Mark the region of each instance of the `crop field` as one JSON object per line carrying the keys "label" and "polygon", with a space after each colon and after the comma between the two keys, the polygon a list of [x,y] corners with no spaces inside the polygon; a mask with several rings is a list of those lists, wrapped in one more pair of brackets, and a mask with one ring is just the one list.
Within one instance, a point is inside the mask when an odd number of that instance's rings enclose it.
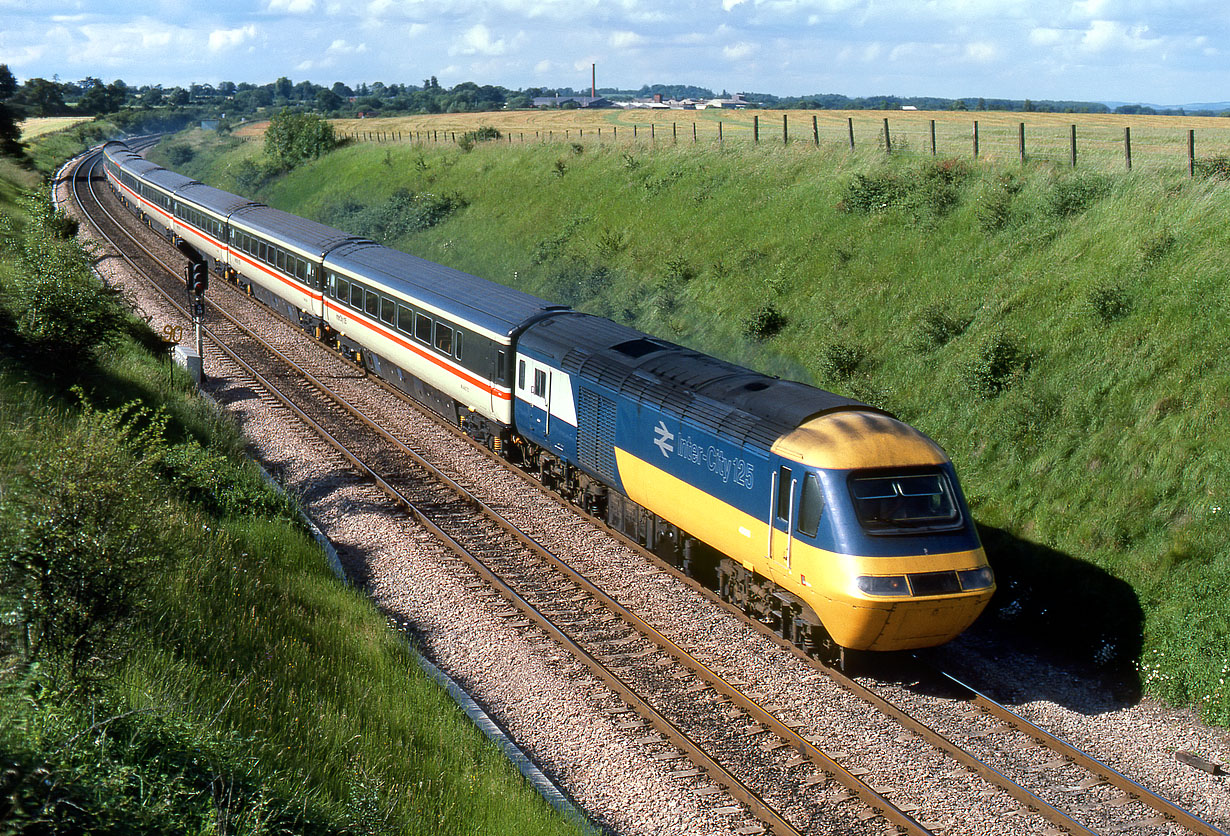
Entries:
{"label": "crop field", "polygon": [[19,123],[22,141],[28,141],[41,136],[68,128],[85,121],[89,121],[93,117],[79,116],[63,116],[59,117],[42,117],[25,120]]}
{"label": "crop field", "polygon": [[487,125],[498,129],[510,142],[574,141],[644,145],[654,143],[759,143],[832,150],[850,147],[885,150],[885,124],[892,152],[929,156],[932,152],[932,123],[936,156],[974,159],[976,125],[978,158],[989,162],[1019,161],[1023,134],[1025,160],[1071,165],[1073,135],[1075,131],[1077,167],[1126,168],[1129,147],[1133,169],[1186,171],[1191,139],[1197,159],[1230,155],[1230,118],[1133,115],[983,112],[760,110],[552,110],[443,114],[333,121],[339,133],[365,141],[414,141],[453,142],[455,137]]}

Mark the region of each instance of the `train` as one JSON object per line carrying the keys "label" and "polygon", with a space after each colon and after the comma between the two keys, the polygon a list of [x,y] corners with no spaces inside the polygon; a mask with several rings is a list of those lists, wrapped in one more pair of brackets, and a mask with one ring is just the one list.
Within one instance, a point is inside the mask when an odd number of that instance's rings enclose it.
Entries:
{"label": "train", "polygon": [[210,269],[496,453],[531,473],[556,493],[720,593],[723,598],[809,652],[842,658],[846,651],[901,651],[945,644],[970,627],[994,594],[996,582],[950,458],[934,440],[880,408],[794,381],[767,376],[603,318],[458,271],[209,186],[145,160],[120,140],[102,146],[106,179],[122,203],[173,242],[187,242],[207,259]]}

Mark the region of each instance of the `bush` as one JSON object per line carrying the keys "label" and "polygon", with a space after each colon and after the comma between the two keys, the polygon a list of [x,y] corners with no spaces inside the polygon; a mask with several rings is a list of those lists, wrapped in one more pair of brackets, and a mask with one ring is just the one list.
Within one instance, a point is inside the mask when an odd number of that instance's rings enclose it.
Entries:
{"label": "bush", "polygon": [[1011,386],[1015,379],[1027,370],[1029,363],[1029,358],[1019,347],[1014,339],[1000,332],[985,341],[974,359],[964,366],[964,373],[967,384],[974,392],[985,398],[992,398]]}
{"label": "bush", "polygon": [[1230,180],[1230,157],[1224,156],[1196,159],[1193,168],[1195,176],[1216,180]]}
{"label": "bush", "polygon": [[756,309],[745,321],[743,327],[743,333],[754,340],[761,341],[769,339],[779,333],[787,325],[787,318],[772,305],[768,304]]}
{"label": "bush", "polygon": [[456,193],[436,194],[398,188],[383,204],[370,204],[351,198],[322,211],[322,221],[329,224],[383,243],[389,243],[404,236],[436,226],[467,205],[467,201]]}
{"label": "bush", "polygon": [[940,348],[962,333],[971,322],[971,318],[963,318],[950,314],[942,304],[934,304],[924,309],[920,316],[920,320],[916,327],[913,343],[915,348],[920,351],[928,351]]}
{"label": "bush", "polygon": [[1095,174],[1087,174],[1063,179],[1054,184],[1046,200],[1046,211],[1052,218],[1063,219],[1083,212],[1099,199],[1110,191],[1110,180],[1106,176]]}
{"label": "bush", "polygon": [[19,267],[13,281],[11,304],[19,333],[29,341],[32,355],[39,364],[50,370],[75,369],[119,338],[128,323],[127,310],[118,292],[105,286],[94,274],[89,256],[73,241],[64,239],[76,225],[54,209],[48,196],[40,193],[29,199],[30,222],[23,235],[7,240],[8,247],[18,257]]}
{"label": "bush", "polygon": [[458,145],[462,150],[467,152],[473,149],[476,144],[483,141],[498,140],[503,138],[503,134],[496,128],[491,126],[482,126],[475,130],[464,133],[458,140]]}
{"label": "bush", "polygon": [[69,682],[84,684],[102,674],[124,652],[128,625],[134,620],[144,599],[143,592],[159,571],[167,543],[176,538],[178,526],[169,522],[166,504],[147,459],[133,452],[148,445],[148,412],[127,407],[103,413],[86,407],[78,423],[64,432],[61,446],[36,448],[18,456],[4,482],[14,487],[0,494],[0,577],[5,601],[29,637],[28,655],[33,659],[50,655],[63,657]]}
{"label": "bush", "polygon": [[1131,309],[1130,301],[1125,290],[1121,287],[1112,285],[1096,288],[1089,293],[1087,301],[1093,312],[1103,324],[1108,324],[1124,316]]}
{"label": "bush", "polygon": [[847,380],[853,376],[866,359],[866,350],[859,346],[854,346],[841,343],[833,343],[827,347],[821,360],[821,368],[826,377],[837,380]]}
{"label": "bush", "polygon": [[970,167],[961,161],[949,159],[921,164],[906,172],[886,170],[870,175],[856,174],[847,188],[841,206],[845,211],[860,214],[870,214],[894,208],[903,209],[916,219],[943,217],[959,203],[961,182],[969,176]]}

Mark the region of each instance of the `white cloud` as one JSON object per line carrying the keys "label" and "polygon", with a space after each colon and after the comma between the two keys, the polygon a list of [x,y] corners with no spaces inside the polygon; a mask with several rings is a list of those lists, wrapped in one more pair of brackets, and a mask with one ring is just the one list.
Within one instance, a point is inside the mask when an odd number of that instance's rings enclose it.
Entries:
{"label": "white cloud", "polygon": [[616,49],[625,49],[634,48],[641,45],[645,40],[642,36],[635,32],[629,31],[616,31],[612,32],[608,40],[610,46]]}
{"label": "white cloud", "polygon": [[460,54],[467,55],[479,54],[484,55],[503,55],[507,49],[506,41],[502,38],[493,40],[490,29],[485,24],[476,24],[462,34],[458,42],[448,50],[450,55]]}
{"label": "white cloud", "polygon": [[722,0],[722,8],[727,12],[747,1],[748,0]]}
{"label": "white cloud", "polygon": [[990,63],[999,57],[999,50],[994,44],[987,42],[976,42],[965,45],[964,54],[967,59],[979,63]]}
{"label": "white cloud", "polygon": [[1056,45],[1066,40],[1068,33],[1064,30],[1052,28],[1038,27],[1031,30],[1028,35],[1028,40],[1031,45],[1043,47]]}
{"label": "white cloud", "polygon": [[208,37],[209,50],[220,51],[236,48],[257,37],[258,31],[255,25],[250,24],[236,29],[213,30]]}
{"label": "white cloud", "polygon": [[1160,44],[1162,39],[1146,37],[1150,29],[1145,24],[1129,25],[1117,21],[1093,20],[1082,38],[1083,47],[1095,52],[1124,49],[1138,51],[1151,48]]}
{"label": "white cloud", "polygon": [[315,0],[269,0],[268,11],[273,12],[283,12],[291,14],[308,14],[314,12],[316,8],[316,4]]}
{"label": "white cloud", "polygon": [[724,47],[722,51],[723,56],[726,60],[735,61],[744,59],[754,54],[758,49],[757,45],[744,41]]}
{"label": "white cloud", "polygon": [[326,50],[329,53],[335,55],[344,55],[363,54],[368,51],[366,43],[361,43],[355,46],[342,39],[335,39]]}

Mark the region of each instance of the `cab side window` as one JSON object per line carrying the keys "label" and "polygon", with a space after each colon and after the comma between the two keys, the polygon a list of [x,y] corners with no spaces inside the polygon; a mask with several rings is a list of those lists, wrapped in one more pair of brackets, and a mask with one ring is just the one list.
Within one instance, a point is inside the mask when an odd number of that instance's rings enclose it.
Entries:
{"label": "cab side window", "polygon": [[811,537],[816,537],[823,510],[823,497],[815,474],[809,472],[804,479],[800,503],[797,529],[801,534]]}

